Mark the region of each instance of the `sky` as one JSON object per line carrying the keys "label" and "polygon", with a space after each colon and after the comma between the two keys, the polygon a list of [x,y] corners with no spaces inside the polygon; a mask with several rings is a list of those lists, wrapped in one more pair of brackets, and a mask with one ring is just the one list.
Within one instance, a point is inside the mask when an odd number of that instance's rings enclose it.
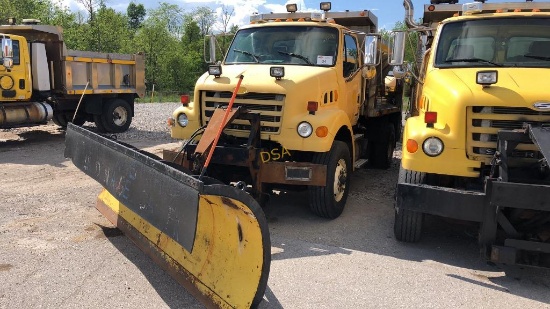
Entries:
{"label": "sky", "polygon": [[[132,0],[137,4],[143,4],[147,10],[157,8],[160,2],[164,2],[178,5],[186,12],[192,12],[194,8],[201,6],[207,6],[211,8],[220,15],[222,6],[229,8],[234,8],[234,16],[230,22],[230,24],[244,25],[249,23],[249,16],[254,13],[286,12],[285,3],[297,3],[300,11],[319,11],[319,4],[321,1],[313,0],[297,0],[293,1],[281,0]],[[332,1],[332,11],[343,11],[348,10],[352,11],[367,10],[372,11],[378,18],[378,28],[392,29],[397,21],[403,21],[405,12],[401,0],[336,0]],[[118,11],[125,12],[127,7],[131,0],[105,0],[106,5]],[[56,2],[68,8],[73,11],[84,11],[82,5],[76,0],[53,0]],[[429,0],[412,0],[415,10],[415,20],[421,17],[424,4],[429,4]]]}

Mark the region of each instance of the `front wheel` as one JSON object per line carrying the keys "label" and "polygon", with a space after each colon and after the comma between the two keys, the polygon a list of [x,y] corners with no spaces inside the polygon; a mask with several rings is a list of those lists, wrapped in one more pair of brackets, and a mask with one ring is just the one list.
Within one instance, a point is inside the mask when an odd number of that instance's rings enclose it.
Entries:
{"label": "front wheel", "polygon": [[84,116],[78,115],[73,119],[68,113],[54,113],[52,119],[55,124],[63,128],[64,129],[66,128],[69,122],[71,122],[76,125],[81,126],[85,123],[86,119]]}
{"label": "front wheel", "polygon": [[120,99],[114,99],[106,103],[104,107],[103,113],[101,116],[101,122],[106,131],[113,133],[120,133],[126,131],[129,127],[131,123],[132,119],[132,110],[130,104],[124,100]]}
{"label": "front wheel", "polygon": [[344,142],[338,141],[334,141],[330,151],[325,153],[315,153],[313,159],[313,163],[327,165],[326,185],[324,187],[316,186],[311,186],[308,188],[309,202],[310,209],[317,215],[325,218],[334,219],[342,214],[347,198],[350,186],[351,170],[351,160],[349,148]]}
{"label": "front wheel", "polygon": [[[397,240],[405,242],[417,242],[420,240],[421,236],[424,214],[419,212],[401,208],[400,208],[396,201],[395,211],[394,234]],[[402,183],[419,184],[426,183],[426,173],[417,172],[405,169],[400,167],[398,183]]]}

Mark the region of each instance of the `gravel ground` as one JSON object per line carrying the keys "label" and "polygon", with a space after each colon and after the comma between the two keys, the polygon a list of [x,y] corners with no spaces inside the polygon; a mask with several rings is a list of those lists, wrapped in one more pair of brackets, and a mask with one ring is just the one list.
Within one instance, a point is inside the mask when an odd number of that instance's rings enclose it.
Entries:
{"label": "gravel ground", "polygon": [[120,139],[145,139],[158,140],[159,143],[165,143],[174,141],[170,136],[170,131],[167,122],[168,117],[171,116],[174,110],[182,104],[179,103],[141,103],[135,105],[135,114],[140,116],[134,118],[129,130],[123,133],[116,134]]}
{"label": "gravel ground", "polygon": [[[170,131],[166,120],[181,103],[139,103],[135,105],[135,116],[130,127],[126,132],[116,134],[118,139],[123,140],[153,140],[158,142],[158,144],[176,142],[170,136]],[[48,132],[62,132],[52,121],[46,125],[27,128],[4,129],[0,129],[0,141],[13,140],[25,140],[25,133],[40,130]],[[95,129],[95,123],[88,122],[83,126],[87,128]]]}
{"label": "gravel ground", "polygon": [[[550,308],[550,271],[534,269],[505,269],[484,263],[479,257],[477,241],[468,227],[431,217],[426,219],[422,242],[415,244],[403,244],[393,238],[393,195],[399,167],[400,151],[395,151],[393,165],[387,170],[362,169],[353,173],[349,197],[343,215],[334,220],[325,220],[317,217],[308,210],[306,194],[283,192],[270,200],[265,210],[268,215],[272,252],[271,269],[265,299],[259,308],[542,308]],[[0,283],[0,308],[203,308],[189,294],[146,256],[127,238],[113,230],[111,225],[94,207],[101,185],[85,175],[63,156],[64,131],[51,124],[41,126],[0,131]],[[177,141],[170,138],[166,120],[180,103],[136,104],[136,115],[129,130],[116,137],[135,146],[156,153]],[[91,122],[86,127],[95,128]]]}

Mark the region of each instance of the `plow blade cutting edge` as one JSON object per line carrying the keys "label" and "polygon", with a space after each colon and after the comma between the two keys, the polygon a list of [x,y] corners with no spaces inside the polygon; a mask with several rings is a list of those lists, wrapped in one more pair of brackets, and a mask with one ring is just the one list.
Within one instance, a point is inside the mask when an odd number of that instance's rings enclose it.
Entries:
{"label": "plow blade cutting edge", "polygon": [[265,215],[256,201],[245,192],[230,186],[218,184],[209,184],[163,162],[156,156],[112,140],[69,123],[66,135],[65,157],[70,158],[77,167],[104,187],[98,198],[96,207],[104,216],[121,230],[158,264],[162,267],[196,298],[209,308],[241,308],[256,307],[261,301],[267,285],[270,265],[270,239]]}

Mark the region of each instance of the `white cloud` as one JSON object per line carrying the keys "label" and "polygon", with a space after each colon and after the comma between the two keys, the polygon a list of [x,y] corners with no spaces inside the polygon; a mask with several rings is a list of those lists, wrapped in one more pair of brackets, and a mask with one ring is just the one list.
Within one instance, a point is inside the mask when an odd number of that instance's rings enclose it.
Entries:
{"label": "white cloud", "polygon": [[84,5],[75,0],[53,0],[53,4],[57,4],[62,7],[66,7],[73,11],[76,10],[85,10],[85,9]]}
{"label": "white cloud", "polygon": [[[229,24],[241,26],[249,24],[249,19],[252,14],[257,13],[268,13],[272,12],[277,13],[286,12],[286,3],[297,3],[299,11],[318,11],[318,8],[308,8],[303,0],[288,0],[285,4],[278,4],[268,0],[168,0],[167,2],[178,4],[186,8],[186,12],[190,12],[187,8],[203,6],[207,6],[213,9],[219,21],[222,14],[222,5],[231,10],[233,8],[234,12]],[[63,7],[66,7],[73,11],[85,11],[85,7],[76,0],[53,0],[53,2]],[[121,12],[125,12],[129,1],[105,0],[109,7]],[[159,4],[160,0],[133,0],[137,3],[142,3],[148,10],[157,8]],[[221,22],[214,26],[218,30],[222,29]]]}

